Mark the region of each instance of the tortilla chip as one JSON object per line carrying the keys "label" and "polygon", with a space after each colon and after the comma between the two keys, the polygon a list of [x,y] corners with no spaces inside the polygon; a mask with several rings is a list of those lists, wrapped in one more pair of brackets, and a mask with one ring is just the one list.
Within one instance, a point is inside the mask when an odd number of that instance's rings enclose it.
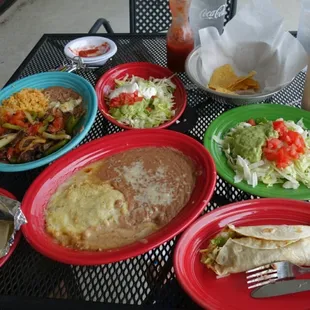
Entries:
{"label": "tortilla chip", "polygon": [[208,87],[211,89],[215,90],[219,92],[230,94],[235,94],[235,92],[231,91],[228,89],[221,87],[217,87],[216,89],[214,88]]}
{"label": "tortilla chip", "polygon": [[233,90],[232,91],[247,90],[250,88],[249,85],[247,85],[245,81],[243,81],[239,83],[233,86],[235,87],[229,89]]}
{"label": "tortilla chip", "polygon": [[234,82],[238,80],[238,76],[235,73],[231,65],[230,64],[226,64],[214,70],[214,71],[209,82],[209,88],[216,89],[220,88],[219,87],[223,88],[228,89],[229,85],[233,84]]}
{"label": "tortilla chip", "polygon": [[259,88],[259,83],[256,81],[252,79],[246,79],[239,83],[233,86],[235,87],[229,89],[232,91],[247,90],[253,89],[254,90],[258,90]]}
{"label": "tortilla chip", "polygon": [[251,87],[249,88],[252,88],[256,90],[259,90],[260,86],[259,84],[256,80],[252,79],[248,79],[244,82],[249,86]]}
{"label": "tortilla chip", "polygon": [[252,70],[248,75],[239,77],[235,82],[228,86],[229,89],[233,90],[236,87],[234,86],[244,81],[252,78],[256,73],[256,71]]}
{"label": "tortilla chip", "polygon": [[238,77],[235,73],[231,65],[230,64],[226,64],[214,70],[208,85],[209,88],[215,90],[219,92],[231,94],[236,94],[243,91],[256,91],[260,89],[259,83],[252,77],[257,73],[253,70],[245,76]]}

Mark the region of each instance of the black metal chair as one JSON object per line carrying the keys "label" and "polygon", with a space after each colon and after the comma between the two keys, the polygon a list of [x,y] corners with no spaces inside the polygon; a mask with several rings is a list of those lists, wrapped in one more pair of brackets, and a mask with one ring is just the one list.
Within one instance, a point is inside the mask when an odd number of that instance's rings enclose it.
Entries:
{"label": "black metal chair", "polygon": [[114,33],[114,32],[111,26],[109,21],[104,18],[100,18],[96,20],[96,21],[91,28],[88,33],[89,34],[93,34],[97,33],[97,32],[102,25],[105,29],[107,33]]}
{"label": "black metal chair", "polygon": [[[130,0],[130,33],[157,33],[168,30],[171,22],[171,15],[169,7],[169,0]],[[235,15],[237,4],[237,0],[227,0],[226,13],[225,20],[225,24]]]}

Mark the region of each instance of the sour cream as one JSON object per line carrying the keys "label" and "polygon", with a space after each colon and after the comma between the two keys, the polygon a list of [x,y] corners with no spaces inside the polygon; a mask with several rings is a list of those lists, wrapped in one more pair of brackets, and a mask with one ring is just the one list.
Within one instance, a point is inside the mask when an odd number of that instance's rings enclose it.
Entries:
{"label": "sour cream", "polygon": [[137,83],[132,83],[134,84],[127,84],[118,88],[115,89],[110,93],[109,98],[112,99],[117,97],[122,93],[132,93],[140,89]]}
{"label": "sour cream", "polygon": [[139,92],[145,99],[149,99],[153,96],[156,96],[157,94],[157,92],[155,88],[153,87],[148,87],[150,88],[140,89]]}
{"label": "sour cream", "polygon": [[149,99],[153,96],[157,96],[157,92],[156,88],[153,87],[141,88],[139,86],[135,81],[134,83],[125,85],[115,89],[110,93],[109,98],[110,99],[116,98],[117,97],[122,93],[133,93],[136,91],[138,91],[138,95],[144,97],[145,99]]}

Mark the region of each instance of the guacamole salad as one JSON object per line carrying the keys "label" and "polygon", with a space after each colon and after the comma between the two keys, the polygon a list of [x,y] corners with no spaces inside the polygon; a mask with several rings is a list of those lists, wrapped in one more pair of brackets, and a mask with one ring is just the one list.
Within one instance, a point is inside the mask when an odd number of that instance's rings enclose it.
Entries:
{"label": "guacamole salad", "polygon": [[235,172],[234,183],[245,181],[254,187],[260,182],[270,186],[279,183],[286,189],[297,189],[301,183],[310,188],[310,131],[305,128],[302,119],[296,123],[292,121],[286,121],[282,119],[278,119],[275,121],[270,121],[264,118],[259,119],[253,119],[240,123],[226,134],[223,139],[217,136],[212,137],[220,146],[225,154],[229,164]]}

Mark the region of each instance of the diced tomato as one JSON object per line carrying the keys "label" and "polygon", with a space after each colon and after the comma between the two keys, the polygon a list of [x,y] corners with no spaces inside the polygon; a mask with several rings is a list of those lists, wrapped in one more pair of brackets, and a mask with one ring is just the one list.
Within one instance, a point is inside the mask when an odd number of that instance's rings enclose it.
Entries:
{"label": "diced tomato", "polygon": [[36,135],[41,127],[42,127],[42,123],[36,123],[32,125],[28,128],[28,134],[31,135]]}
{"label": "diced tomato", "polygon": [[256,123],[254,119],[250,119],[246,122],[253,126],[257,125],[256,124]]}
{"label": "diced tomato", "polygon": [[17,110],[19,111],[16,111],[14,115],[13,115],[16,119],[23,120],[25,119],[25,113],[21,110]]}
{"label": "diced tomato", "polygon": [[266,148],[263,149],[263,152],[266,159],[270,161],[276,161],[277,157],[277,150],[273,150],[266,147]]}
{"label": "diced tomato", "polygon": [[112,99],[111,100],[109,104],[111,108],[112,106],[112,108],[115,107],[119,107],[120,105],[120,99],[121,98],[117,97]]}
{"label": "diced tomato", "polygon": [[143,97],[139,97],[138,91],[133,92],[135,93],[121,93],[119,96],[112,99],[111,98],[110,104],[109,102],[110,107],[120,107],[124,105],[132,105],[143,100]]}
{"label": "diced tomato", "polygon": [[293,145],[287,147],[287,152],[289,156],[293,159],[298,159],[299,157],[299,153],[297,151],[296,145],[293,144]]}
{"label": "diced tomato", "polygon": [[15,125],[22,127],[27,128],[27,124],[25,122],[25,116],[24,112],[19,110],[20,111],[16,111],[16,113],[12,115],[8,122]]}
{"label": "diced tomato", "polygon": [[279,137],[279,139],[289,145],[292,145],[293,143],[292,139],[291,139],[290,135],[286,134],[283,134],[283,135]]}
{"label": "diced tomato", "polygon": [[6,113],[3,113],[1,117],[2,117],[4,123],[8,123],[11,117],[11,116],[8,112],[4,112]]}
{"label": "diced tomato", "polygon": [[25,116],[24,112],[19,110],[20,111],[17,111],[12,115],[10,120],[11,122],[19,120],[20,122],[20,120],[23,121],[25,120]]}
{"label": "diced tomato", "polygon": [[289,131],[288,134],[291,138],[292,139],[294,144],[296,147],[297,152],[302,153],[304,153],[306,147],[305,142],[302,136],[298,133],[293,131]]}
{"label": "diced tomato", "polygon": [[270,148],[266,147],[264,148],[263,149],[263,153],[265,158],[270,161],[276,161],[277,157],[277,154],[278,150],[268,149]]}
{"label": "diced tomato", "polygon": [[287,129],[285,125],[282,121],[277,121],[279,122],[274,122],[274,127],[279,133],[279,138],[272,138],[267,141],[266,145],[263,149],[263,153],[266,159],[270,161],[275,161],[278,168],[284,168],[288,166],[292,160],[298,159],[300,155],[304,153],[306,147],[305,142],[302,136],[297,132]]}
{"label": "diced tomato", "polygon": [[297,132],[296,132],[289,130],[282,138],[281,136],[281,140],[285,141],[288,145],[295,145],[296,147],[297,152],[302,153],[306,152],[305,151],[305,147],[306,147],[303,137]]}
{"label": "diced tomato", "polygon": [[11,160],[12,156],[13,158],[14,152],[15,151],[13,147],[9,147],[7,151],[7,159],[10,160]]}
{"label": "diced tomato", "polygon": [[267,146],[265,146],[269,149],[277,149],[281,146],[282,146],[283,143],[281,142],[282,141],[276,138],[272,138],[267,141]]}
{"label": "diced tomato", "polygon": [[54,127],[56,131],[56,132],[62,130],[64,127],[64,120],[62,116],[60,117],[55,118],[53,122],[52,123],[52,124]]}
{"label": "diced tomato", "polygon": [[285,147],[281,147],[278,152],[277,157],[276,164],[278,168],[284,168],[288,166],[290,162],[290,158],[286,152]]}
{"label": "diced tomato", "polygon": [[274,121],[273,124],[274,131],[275,129],[279,134],[281,136],[288,130],[284,122],[285,121]]}
{"label": "diced tomato", "polygon": [[48,126],[48,131],[52,133],[55,133],[59,131],[64,129],[64,119],[63,115],[61,111],[57,109],[57,110],[54,111],[53,116],[54,114],[54,119],[52,123]]}

